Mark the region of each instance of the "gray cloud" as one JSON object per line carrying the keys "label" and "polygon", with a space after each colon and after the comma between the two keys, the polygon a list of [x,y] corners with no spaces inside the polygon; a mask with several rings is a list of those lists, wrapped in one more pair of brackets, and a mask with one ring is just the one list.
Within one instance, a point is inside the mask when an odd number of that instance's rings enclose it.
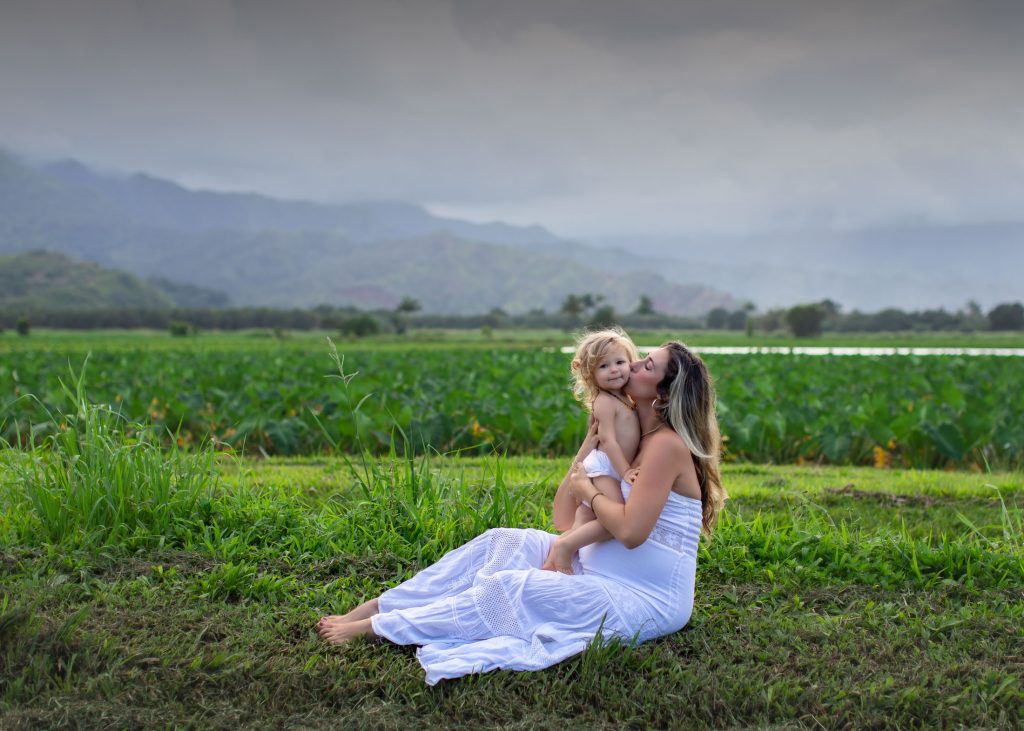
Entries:
{"label": "gray cloud", "polygon": [[567,235],[758,230],[808,226],[851,227],[904,219],[958,222],[1017,218],[1024,195],[1024,103],[1014,82],[1024,59],[1018,43],[1024,14],[1019,3],[918,0],[883,2],[607,2],[599,0],[291,2],[92,0],[46,4],[3,1],[0,20],[0,145],[46,157],[73,156],[121,170],[141,169],[194,185],[331,201],[385,196],[424,202],[440,212],[547,225]]}

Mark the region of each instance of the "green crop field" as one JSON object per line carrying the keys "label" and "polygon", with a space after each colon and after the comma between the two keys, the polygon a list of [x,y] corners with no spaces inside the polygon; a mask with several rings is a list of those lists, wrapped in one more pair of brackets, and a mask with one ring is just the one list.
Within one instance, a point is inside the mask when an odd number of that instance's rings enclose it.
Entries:
{"label": "green crop field", "polygon": [[[194,444],[211,437],[249,454],[292,455],[368,449],[386,453],[397,440],[399,449],[551,455],[573,454],[585,429],[585,416],[568,389],[568,357],[556,348],[456,347],[371,347],[343,342],[335,355],[324,338],[288,343],[241,337],[190,341],[168,338],[134,341],[119,336],[108,342],[74,340],[75,347],[60,347],[60,340],[5,351],[0,366],[0,437],[20,444],[61,427],[50,415],[62,399],[61,383],[85,368],[90,398],[113,406],[128,418],[155,424],[182,442]],[[1020,388],[1021,359],[1001,357],[734,355],[707,355],[706,359],[718,384],[720,417],[728,461],[878,465],[930,468],[1019,468],[1024,458],[1024,389]]]}
{"label": "green crop field", "polygon": [[312,629],[320,614],[345,610],[405,578],[487,528],[501,525],[549,529],[549,503],[585,422],[566,390],[567,356],[534,346],[339,343],[342,371],[319,338],[207,337],[186,340],[137,335],[33,336],[0,339],[0,423],[0,728],[137,727],[258,728],[1019,728],[1024,711],[1024,474],[1020,473],[1021,407],[1017,358],[710,356],[728,447],[722,478],[730,495],[720,526],[699,552],[695,613],[684,631],[637,647],[596,643],[583,654],[542,672],[487,674],[426,687],[412,649],[360,641],[339,649],[324,645]]}
{"label": "green crop field", "polygon": [[[630,330],[630,334],[639,345],[657,345],[672,338],[696,346],[761,346],[894,347],[1024,348],[1024,333],[1009,331],[908,331],[869,333],[853,332],[827,332],[816,338],[797,338],[786,332],[755,332],[749,336],[742,331],[702,330]],[[571,346],[574,341],[573,333],[555,329],[425,329],[410,329],[403,335],[385,334],[349,341],[362,349],[405,349],[412,344],[419,348],[443,349],[450,346],[511,347],[538,348],[548,346]],[[164,331],[144,330],[68,330],[36,329],[29,338],[21,338],[13,333],[0,333],[0,351],[45,348],[58,348],[66,351],[95,349],[99,344],[104,348],[183,348],[182,339],[171,337]],[[298,331],[244,330],[232,332],[202,332],[196,337],[187,338],[192,348],[219,349],[249,349],[260,347],[277,350],[320,346],[328,334],[322,331]]]}

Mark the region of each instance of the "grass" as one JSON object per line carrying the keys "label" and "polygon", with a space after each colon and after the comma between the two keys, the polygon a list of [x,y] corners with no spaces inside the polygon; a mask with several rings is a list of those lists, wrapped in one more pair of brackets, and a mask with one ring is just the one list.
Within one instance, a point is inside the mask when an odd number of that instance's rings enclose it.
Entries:
{"label": "grass", "polygon": [[48,541],[86,546],[100,546],[138,540],[163,541],[180,515],[191,513],[200,501],[208,498],[216,484],[216,453],[210,448],[191,453],[180,450],[172,437],[170,451],[165,451],[156,427],[130,422],[108,406],[90,403],[84,391],[84,367],[77,376],[72,370],[68,381],[59,381],[67,404],[62,413],[50,415],[50,422],[60,426],[25,452],[9,452],[7,462],[14,483],[20,487],[36,517],[30,535],[42,534]]}
{"label": "grass", "polygon": [[543,728],[706,727],[906,728],[1015,727],[1024,711],[1021,623],[1024,619],[1024,549],[1020,540],[1024,476],[838,468],[726,465],[724,478],[732,497],[719,532],[700,552],[695,613],[686,630],[638,647],[593,647],[585,654],[538,673],[493,673],[427,687],[411,649],[360,641],[339,650],[323,645],[311,628],[321,613],[346,609],[392,585],[491,524],[546,527],[547,509],[563,461],[537,458],[438,458],[365,460],[358,457],[224,461],[210,500],[174,514],[162,542],[131,540],[143,527],[112,543],[86,545],[37,530],[42,519],[8,476],[2,489],[0,624],[0,728],[121,726],[426,728],[529,727]]}

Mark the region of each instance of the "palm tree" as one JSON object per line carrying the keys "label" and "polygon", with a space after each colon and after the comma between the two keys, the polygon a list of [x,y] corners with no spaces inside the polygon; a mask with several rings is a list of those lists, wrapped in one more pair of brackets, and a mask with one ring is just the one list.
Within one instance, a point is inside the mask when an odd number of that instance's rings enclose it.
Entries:
{"label": "palm tree", "polygon": [[414,297],[404,296],[396,308],[396,312],[401,313],[412,313],[421,310],[421,304]]}
{"label": "palm tree", "polygon": [[635,314],[640,315],[653,315],[655,312],[652,300],[646,295],[641,295],[639,302],[635,311]]}

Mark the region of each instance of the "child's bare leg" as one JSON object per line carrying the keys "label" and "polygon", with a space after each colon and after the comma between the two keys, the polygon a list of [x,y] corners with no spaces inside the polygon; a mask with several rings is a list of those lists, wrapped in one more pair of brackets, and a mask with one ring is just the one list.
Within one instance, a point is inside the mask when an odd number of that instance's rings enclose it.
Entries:
{"label": "child's bare leg", "polygon": [[610,498],[620,504],[624,503],[621,488],[620,481],[616,478],[609,475],[600,475],[592,478],[592,481],[596,488],[606,497]]}
{"label": "child's bare leg", "polygon": [[581,504],[577,508],[574,517],[573,529],[577,528],[596,519],[595,515],[589,506]]}
{"label": "child's bare leg", "polygon": [[573,526],[562,534],[554,543],[541,569],[572,574],[571,562],[574,551],[567,548],[568,544],[562,540],[565,536],[586,524],[596,519],[592,511],[588,506],[581,504],[576,509]]}
{"label": "child's bare leg", "polygon": [[[594,515],[592,509],[582,505],[577,510],[573,528],[559,536],[554,542],[542,568],[572,574],[572,557],[583,546],[609,539],[613,536],[594,518],[588,521],[585,517]],[[595,485],[603,495],[620,504],[624,503],[618,481],[613,477],[599,476],[593,479]]]}
{"label": "child's bare leg", "polygon": [[545,570],[557,571],[562,573],[573,574],[572,567],[572,558],[576,550],[568,538],[587,525],[587,524],[573,528],[560,535],[553,543],[546,559],[541,568]]}
{"label": "child's bare leg", "polygon": [[574,550],[568,548],[569,544],[563,540],[566,535],[597,519],[589,506],[581,504],[576,509],[573,526],[559,537],[553,545],[541,569],[572,574],[571,562]]}
{"label": "child's bare leg", "polygon": [[553,544],[544,568],[550,568],[563,573],[572,574],[572,557],[584,546],[607,539],[612,536],[596,519],[558,537]]}

